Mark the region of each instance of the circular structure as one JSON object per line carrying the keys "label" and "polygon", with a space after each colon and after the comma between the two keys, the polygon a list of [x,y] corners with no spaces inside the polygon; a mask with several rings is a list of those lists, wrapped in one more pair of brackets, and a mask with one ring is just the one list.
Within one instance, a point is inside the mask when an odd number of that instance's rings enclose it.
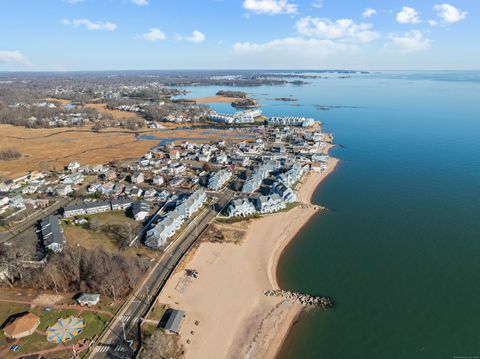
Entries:
{"label": "circular structure", "polygon": [[47,329],[47,339],[48,341],[56,344],[69,341],[83,332],[83,328],[85,324],[84,320],[73,316],[66,318],[62,318],[57,321],[57,323]]}

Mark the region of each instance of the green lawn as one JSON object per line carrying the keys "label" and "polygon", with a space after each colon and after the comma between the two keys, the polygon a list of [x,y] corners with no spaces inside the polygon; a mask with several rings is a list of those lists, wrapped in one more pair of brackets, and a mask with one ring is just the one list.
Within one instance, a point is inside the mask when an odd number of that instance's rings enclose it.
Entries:
{"label": "green lawn", "polygon": [[76,315],[78,311],[74,309],[67,309],[59,311],[55,310],[51,310],[50,312],[45,311],[43,307],[36,307],[32,312],[40,317],[40,324],[38,330],[42,331],[46,331],[48,327],[52,326],[61,318],[66,318],[72,315]]}
{"label": "green lawn", "polygon": [[160,320],[168,307],[166,305],[158,303],[156,303],[149,315],[147,319],[151,320],[160,321]]}

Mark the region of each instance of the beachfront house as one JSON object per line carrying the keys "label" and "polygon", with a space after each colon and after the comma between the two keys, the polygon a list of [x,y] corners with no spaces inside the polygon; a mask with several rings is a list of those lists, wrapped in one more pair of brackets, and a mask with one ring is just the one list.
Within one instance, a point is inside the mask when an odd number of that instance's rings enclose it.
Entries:
{"label": "beachfront house", "polygon": [[268,125],[283,126],[288,126],[307,127],[311,127],[315,124],[315,120],[311,118],[299,117],[272,117],[266,120]]}
{"label": "beachfront house", "polygon": [[302,176],[305,172],[306,170],[306,166],[295,163],[295,164],[291,166],[289,170],[288,170],[284,173],[277,176],[277,180],[281,181],[282,182],[286,185],[290,187],[294,185],[297,181],[299,181]]}
{"label": "beachfront house", "polygon": [[278,181],[275,181],[272,186],[272,193],[275,193],[279,195],[285,203],[291,203],[296,202],[297,198],[297,197],[294,191],[283,183]]}
{"label": "beachfront house", "polygon": [[227,208],[226,213],[228,217],[237,217],[241,216],[243,217],[250,216],[256,213],[256,209],[254,204],[247,198],[238,198],[233,200],[232,200]]}
{"label": "beachfront house", "polygon": [[285,203],[278,194],[273,194],[271,195],[258,197],[255,201],[255,205],[258,211],[263,214],[270,213],[274,213],[287,207]]}

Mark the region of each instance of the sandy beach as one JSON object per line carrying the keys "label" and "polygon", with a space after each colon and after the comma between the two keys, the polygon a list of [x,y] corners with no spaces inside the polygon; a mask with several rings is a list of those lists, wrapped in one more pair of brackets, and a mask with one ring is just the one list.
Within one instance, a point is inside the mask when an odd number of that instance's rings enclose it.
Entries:
{"label": "sandy beach", "polygon": [[232,103],[236,101],[243,100],[242,98],[227,97],[225,96],[216,95],[207,97],[199,98],[194,98],[193,100],[198,103]]}
{"label": "sandy beach", "polygon": [[279,288],[276,274],[278,261],[284,249],[301,229],[319,209],[310,202],[316,188],[336,167],[338,160],[332,157],[328,164],[328,170],[322,173],[310,173],[304,177],[297,193],[300,204],[291,210],[232,225],[221,225],[239,229],[247,234],[240,244],[220,242],[202,242],[193,256],[189,256],[187,268],[196,269],[200,276],[196,279],[187,279],[182,271],[171,277],[160,297],[159,302],[186,311],[186,316],[180,331],[181,339],[184,345],[186,358],[198,359],[217,358],[275,358],[291,326],[303,307],[280,298],[263,296],[263,290]]}

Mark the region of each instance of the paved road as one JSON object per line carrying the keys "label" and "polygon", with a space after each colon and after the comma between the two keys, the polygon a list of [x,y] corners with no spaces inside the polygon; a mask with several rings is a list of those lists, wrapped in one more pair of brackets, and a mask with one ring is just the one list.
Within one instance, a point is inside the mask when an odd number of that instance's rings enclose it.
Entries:
{"label": "paved road", "polygon": [[[24,232],[36,226],[38,221],[43,218],[49,215],[57,213],[59,209],[75,202],[79,200],[71,197],[56,197],[56,201],[52,205],[45,209],[37,211],[24,221],[17,225],[12,229],[8,231],[0,233],[0,242],[5,242],[13,239]],[[85,190],[94,180],[86,180],[80,187],[76,189],[77,192],[81,192]]]}
{"label": "paved road", "polygon": [[88,358],[100,359],[107,358],[131,358],[133,355],[133,350],[129,348],[125,341],[129,333],[137,334],[139,320],[145,312],[158,293],[160,292],[176,266],[188,250],[208,227],[232,197],[232,192],[228,190],[216,194],[217,199],[216,204],[209,207],[199,214],[187,227],[179,237],[166,251],[159,262],[158,261],[145,281],[136,292],[129,300],[122,311],[112,321],[107,331],[94,348]]}

